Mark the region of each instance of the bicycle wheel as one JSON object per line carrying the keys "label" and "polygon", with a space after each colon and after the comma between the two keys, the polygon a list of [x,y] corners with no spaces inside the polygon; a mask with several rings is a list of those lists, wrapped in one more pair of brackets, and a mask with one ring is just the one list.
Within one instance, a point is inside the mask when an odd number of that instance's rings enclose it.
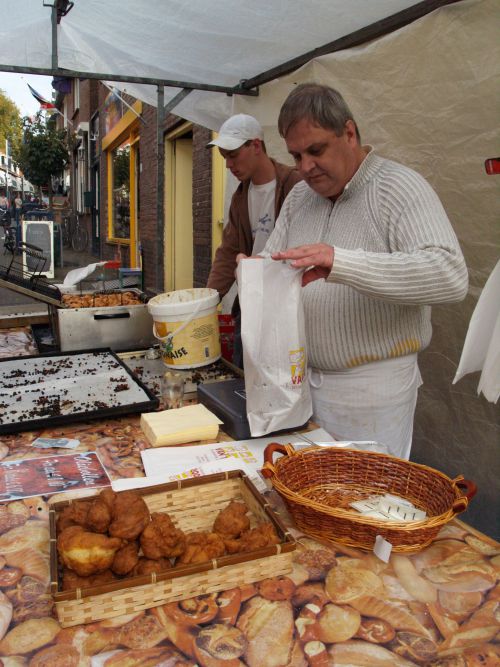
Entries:
{"label": "bicycle wheel", "polygon": [[81,252],[87,249],[89,237],[88,233],[86,229],[78,225],[75,229],[73,233],[72,240],[72,246],[73,250],[77,252]]}
{"label": "bicycle wheel", "polygon": [[62,243],[65,248],[70,248],[72,244],[71,245],[70,223],[69,219],[65,218],[61,226],[62,236]]}

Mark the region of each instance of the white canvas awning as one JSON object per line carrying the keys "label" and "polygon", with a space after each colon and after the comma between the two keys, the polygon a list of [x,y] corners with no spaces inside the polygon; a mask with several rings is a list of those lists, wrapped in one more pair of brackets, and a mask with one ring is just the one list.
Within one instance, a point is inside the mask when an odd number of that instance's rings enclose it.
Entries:
{"label": "white canvas awning", "polygon": [[[205,0],[78,0],[60,21],[57,32],[57,61],[53,59],[52,46],[51,5],[31,0],[0,0],[0,69],[7,67],[46,69],[56,68],[92,75],[99,73],[123,77],[146,77],[171,82],[172,86],[165,89],[165,105],[186,86],[195,89],[176,109],[176,113],[213,129],[218,129],[223,119],[230,114],[231,98],[224,94],[214,94],[197,88],[236,88],[243,81],[251,81],[265,73],[274,78],[279,75],[279,67],[305,55],[325,52],[324,47],[355,33],[361,42],[391,26],[391,17],[403,13],[406,20],[454,0],[376,0],[289,0],[285,3],[265,0],[220,0],[210,3]],[[123,81],[119,86],[144,101],[156,106],[157,94],[156,86]]]}

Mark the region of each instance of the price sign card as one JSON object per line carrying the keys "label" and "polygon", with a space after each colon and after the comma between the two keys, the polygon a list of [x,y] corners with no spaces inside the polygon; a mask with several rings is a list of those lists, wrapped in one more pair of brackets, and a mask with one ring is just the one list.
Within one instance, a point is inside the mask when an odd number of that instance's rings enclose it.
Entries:
{"label": "price sign card", "polygon": [[10,501],[33,496],[48,495],[78,489],[102,487],[110,485],[110,480],[96,453],[92,452],[68,454],[60,456],[45,456],[29,459],[0,462],[0,501]]}

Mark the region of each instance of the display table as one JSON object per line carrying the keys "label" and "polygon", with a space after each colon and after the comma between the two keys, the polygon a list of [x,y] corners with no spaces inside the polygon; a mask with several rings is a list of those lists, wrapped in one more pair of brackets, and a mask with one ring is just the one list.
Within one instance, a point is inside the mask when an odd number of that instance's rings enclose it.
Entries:
{"label": "display table", "polygon": [[[50,503],[67,498],[67,494],[22,499],[0,504],[0,657],[6,665],[128,666],[176,665],[180,667],[256,667],[340,665],[392,666],[429,665],[494,665],[500,660],[499,629],[499,597],[500,545],[457,520],[446,525],[432,545],[414,556],[392,556],[388,565],[371,554],[347,547],[320,544],[292,530],[298,542],[293,570],[288,577],[269,580],[194,600],[189,613],[166,606],[87,625],[62,629],[57,621],[49,590],[48,559],[49,538],[48,511]],[[75,452],[97,451],[111,479],[139,477],[144,475],[139,451],[149,446],[139,427],[139,417],[76,424],[43,432],[45,437],[67,436],[81,441]],[[33,449],[31,443],[41,432],[27,432],[0,438],[0,458],[5,462],[65,451]],[[269,492],[269,501],[289,526],[290,521],[276,492]],[[332,568],[338,568],[338,587],[327,594],[325,578]],[[230,439],[220,432],[221,441]]]}

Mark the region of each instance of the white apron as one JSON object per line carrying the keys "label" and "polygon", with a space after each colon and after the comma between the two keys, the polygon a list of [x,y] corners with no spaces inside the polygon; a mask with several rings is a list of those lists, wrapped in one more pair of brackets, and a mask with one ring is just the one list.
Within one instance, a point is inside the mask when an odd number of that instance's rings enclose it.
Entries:
{"label": "white apron", "polygon": [[314,421],[327,431],[337,440],[346,440],[375,441],[384,446],[383,451],[397,457],[408,459],[410,455],[413,427],[413,421],[418,389],[422,382],[417,362],[417,354],[367,364],[341,371],[326,372],[310,368],[310,380]]}

